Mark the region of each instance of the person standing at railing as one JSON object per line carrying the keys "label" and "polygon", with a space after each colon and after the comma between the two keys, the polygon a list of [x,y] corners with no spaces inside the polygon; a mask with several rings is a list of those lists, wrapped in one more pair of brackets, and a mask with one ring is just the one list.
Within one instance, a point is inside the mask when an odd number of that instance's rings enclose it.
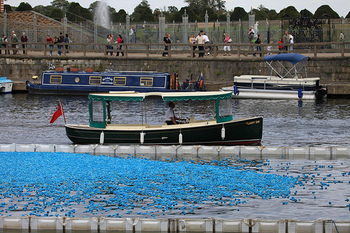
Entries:
{"label": "person standing at railing", "polygon": [[[68,35],[69,34],[65,34],[65,42],[66,44],[70,43],[70,39]],[[65,45],[66,51],[68,53],[69,53],[68,49],[68,45]]]}
{"label": "person standing at railing", "polygon": [[[294,38],[291,32],[290,31],[288,35],[289,37],[289,43],[292,44],[294,43]],[[293,51],[293,46],[290,46],[290,51]]]}
{"label": "person standing at railing", "polygon": [[[261,37],[261,36],[259,33],[258,36],[256,40],[255,39],[255,44],[259,44],[258,45],[256,50],[258,51],[262,51],[260,44],[262,44]],[[255,58],[256,54],[256,53],[254,53],[253,55]],[[262,53],[260,53],[260,57],[262,57]]]}
{"label": "person standing at railing", "polygon": [[18,39],[15,33],[14,32],[13,30],[12,32],[12,36],[11,41],[13,44],[12,43],[13,53],[14,55],[17,54],[17,50],[16,47],[17,49],[17,44],[15,43],[18,43]]}
{"label": "person standing at railing", "polygon": [[58,38],[58,42],[59,46],[58,44],[59,51],[58,49],[58,55],[61,55],[63,47],[64,46],[60,44],[64,43],[65,40],[62,32],[60,32],[60,36]]}
{"label": "person standing at railing", "polygon": [[344,40],[345,36],[343,32],[341,30],[339,38],[341,42]]}
{"label": "person standing at railing", "polygon": [[[58,44],[59,42],[59,40],[57,36],[54,36],[54,41],[53,39],[54,43],[55,44],[56,44],[58,49],[60,49],[60,45]],[[60,51],[58,51],[58,55],[60,55]]]}
{"label": "person standing at railing", "polygon": [[199,57],[204,57],[204,43],[203,31],[201,30],[196,38],[196,44],[198,45],[198,49],[201,51],[203,51],[203,52],[199,52]]}
{"label": "person standing at railing", "polygon": [[[165,47],[165,51],[168,51],[169,49],[167,45],[165,44],[171,44],[170,34],[169,33],[165,33],[165,37],[163,38],[163,42],[166,46]],[[165,57],[165,55],[168,55],[168,52],[163,52],[162,56]]]}
{"label": "person standing at railing", "polygon": [[[196,44],[196,37],[195,39],[194,34],[191,34],[190,38],[189,39],[189,43],[192,44]],[[195,46],[191,46],[193,47],[193,57],[196,57],[194,50],[198,47]]]}
{"label": "person standing at railing", "polygon": [[52,36],[51,38],[48,34],[46,39],[47,43],[49,43],[50,52],[50,56],[52,56],[52,50],[54,46],[53,44],[54,42],[52,38]]}
{"label": "person standing at railing", "polygon": [[23,51],[23,55],[25,55],[25,52],[26,44],[24,44],[28,42],[28,39],[26,35],[25,36],[25,32],[23,32],[21,38],[22,45]]}
{"label": "person standing at railing", "polygon": [[106,54],[107,56],[109,52],[110,53],[112,57],[113,53],[111,44],[112,42],[111,36],[112,35],[108,34],[106,39],[107,43],[107,47],[106,45],[107,50]]}
{"label": "person standing at railing", "polygon": [[283,44],[282,39],[281,37],[278,42],[279,46],[278,45],[278,50],[281,52],[279,52],[280,54],[283,49],[283,46],[280,44]]}

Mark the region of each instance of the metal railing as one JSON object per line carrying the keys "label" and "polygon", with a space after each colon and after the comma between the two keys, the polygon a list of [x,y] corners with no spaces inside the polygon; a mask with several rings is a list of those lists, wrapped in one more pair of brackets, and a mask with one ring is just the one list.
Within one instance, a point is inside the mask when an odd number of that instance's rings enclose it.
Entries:
{"label": "metal railing", "polygon": [[[19,56],[71,56],[94,57],[107,57],[118,53],[122,57],[136,56],[139,57],[149,57],[158,55],[162,55],[170,57],[185,57],[194,58],[200,55],[207,56],[211,56],[214,58],[225,55],[239,57],[253,55],[258,57],[262,57],[269,54],[286,53],[298,53],[307,54],[314,57],[331,55],[341,57],[350,55],[350,42],[334,42],[312,43],[276,44],[243,44],[239,43],[223,44],[208,44],[202,45],[204,50],[199,50],[200,46],[189,44],[157,44],[149,43],[139,44],[123,43],[119,48],[120,44],[82,43],[65,43],[57,44],[41,43],[1,42],[0,47],[1,52],[0,57],[6,56],[10,57]],[[230,51],[225,51],[224,47],[229,45]],[[169,50],[164,50],[166,45]],[[257,51],[258,46],[262,49]]]}

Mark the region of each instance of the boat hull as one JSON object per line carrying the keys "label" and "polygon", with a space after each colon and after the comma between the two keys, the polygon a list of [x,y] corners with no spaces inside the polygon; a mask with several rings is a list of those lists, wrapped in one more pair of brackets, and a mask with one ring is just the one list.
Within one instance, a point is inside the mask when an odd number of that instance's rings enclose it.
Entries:
{"label": "boat hull", "polygon": [[13,82],[12,81],[7,79],[4,77],[2,78],[0,78],[0,94],[5,94],[12,93],[13,86]]}
{"label": "boat hull", "polygon": [[[262,137],[263,117],[253,117],[221,123],[211,124],[213,123],[199,123],[169,126],[162,126],[154,128],[143,127],[139,127],[136,129],[119,129],[117,127],[110,129],[91,128],[93,127],[78,125],[66,125],[66,134],[71,141],[76,144],[93,144],[100,143],[101,137],[101,133],[103,130],[104,138],[103,142],[109,144],[141,144],[141,133],[145,133],[143,145],[175,145],[179,144],[188,145],[260,145]],[[180,132],[182,136],[182,143],[179,142]]]}

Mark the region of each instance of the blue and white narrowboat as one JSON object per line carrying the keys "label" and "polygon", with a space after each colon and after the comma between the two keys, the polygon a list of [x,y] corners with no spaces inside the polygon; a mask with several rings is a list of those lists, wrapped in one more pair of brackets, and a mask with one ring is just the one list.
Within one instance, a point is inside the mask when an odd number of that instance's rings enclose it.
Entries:
{"label": "blue and white narrowboat", "polygon": [[0,94],[12,93],[13,85],[13,81],[9,79],[6,78],[8,77],[0,77]]}
{"label": "blue and white narrowboat", "polygon": [[196,80],[187,80],[180,85],[177,74],[171,73],[148,71],[115,71],[93,72],[92,70],[80,71],[76,71],[71,68],[64,71],[60,69],[44,71],[41,76],[41,82],[37,84],[33,82],[27,81],[27,89],[29,93],[40,94],[86,94],[96,92],[123,91],[150,92],[188,91],[198,91],[204,89],[204,82],[202,74],[192,78]]}

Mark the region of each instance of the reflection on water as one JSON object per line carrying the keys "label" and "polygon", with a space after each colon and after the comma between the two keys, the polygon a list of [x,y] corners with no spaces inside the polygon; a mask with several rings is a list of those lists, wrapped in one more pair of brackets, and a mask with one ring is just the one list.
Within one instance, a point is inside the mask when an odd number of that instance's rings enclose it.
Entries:
{"label": "reflection on water", "polygon": [[[257,100],[233,100],[232,109],[234,118],[264,116],[264,127],[262,144],[269,146],[350,146],[349,120],[350,116],[350,99],[329,99],[322,101],[272,100]],[[87,96],[46,96],[23,94],[0,95],[1,110],[0,123],[1,143],[67,144],[71,143],[65,134],[64,123],[62,116],[53,124],[48,124],[60,98],[63,102],[67,123],[72,124],[89,124],[88,101]],[[118,123],[142,122],[152,124],[164,124],[164,114],[168,106],[159,99],[155,98],[143,104],[136,102],[118,102],[113,104],[112,121]],[[197,119],[206,119],[215,117],[214,103],[205,101],[190,101],[176,104],[176,113],[183,118],[189,118],[193,116]]]}

